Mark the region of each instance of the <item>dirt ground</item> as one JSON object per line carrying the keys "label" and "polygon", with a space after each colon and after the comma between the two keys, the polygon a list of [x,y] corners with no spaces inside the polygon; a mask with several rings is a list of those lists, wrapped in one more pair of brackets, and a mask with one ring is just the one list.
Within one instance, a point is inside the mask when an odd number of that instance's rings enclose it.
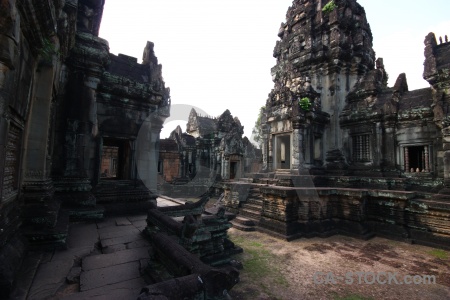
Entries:
{"label": "dirt ground", "polygon": [[[450,252],[418,245],[409,244],[377,237],[367,241],[360,240],[344,236],[335,236],[327,238],[300,239],[288,242],[257,232],[244,232],[231,228],[229,232],[230,239],[244,249],[244,253],[237,255],[236,259],[242,262],[244,267],[240,276],[241,281],[228,293],[234,299],[333,299],[337,300],[376,299],[450,299]],[[421,275],[435,275],[436,283],[428,283],[429,278]],[[403,277],[409,275],[413,277]]]}

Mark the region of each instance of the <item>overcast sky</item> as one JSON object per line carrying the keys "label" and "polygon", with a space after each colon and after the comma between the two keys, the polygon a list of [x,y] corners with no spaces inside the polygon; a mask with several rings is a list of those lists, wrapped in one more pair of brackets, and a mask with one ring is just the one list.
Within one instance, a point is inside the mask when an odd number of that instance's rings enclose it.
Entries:
{"label": "overcast sky", "polygon": [[[170,87],[173,109],[186,111],[182,120],[165,123],[161,138],[165,137],[180,123],[184,132],[189,111],[184,104],[195,106],[211,116],[217,116],[227,109],[241,120],[246,135],[250,137],[260,107],[264,105],[268,94],[273,86],[270,70],[276,63],[272,55],[280,25],[284,21],[288,7],[292,4],[292,0],[132,0],[126,1],[106,0],[100,32],[100,37],[108,39],[111,53],[121,53],[136,57],[141,61],[142,53],[147,41],[155,42],[155,53],[163,67],[162,71],[166,87]],[[438,38],[446,34],[450,35],[450,0],[413,1],[409,0],[357,0],[364,8],[373,33],[375,50],[377,57],[383,57],[386,70],[389,75],[389,85],[392,86],[400,73],[405,72],[410,90],[427,87],[427,82],[422,79],[424,38],[432,30]]]}

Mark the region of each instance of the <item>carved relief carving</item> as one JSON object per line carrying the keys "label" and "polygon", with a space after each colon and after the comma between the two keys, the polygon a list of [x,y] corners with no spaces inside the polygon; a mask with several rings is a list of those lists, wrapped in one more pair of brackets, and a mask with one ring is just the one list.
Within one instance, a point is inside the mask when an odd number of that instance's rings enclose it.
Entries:
{"label": "carved relief carving", "polygon": [[4,175],[3,182],[3,192],[5,196],[14,193],[18,188],[18,181],[20,154],[20,145],[22,134],[22,130],[13,124],[11,124],[10,129],[8,135],[8,141],[6,146],[5,165]]}
{"label": "carved relief carving", "polygon": [[27,180],[44,179],[49,177],[49,172],[47,171],[39,170],[35,170],[31,169],[33,170],[27,170],[24,176],[26,181]]}

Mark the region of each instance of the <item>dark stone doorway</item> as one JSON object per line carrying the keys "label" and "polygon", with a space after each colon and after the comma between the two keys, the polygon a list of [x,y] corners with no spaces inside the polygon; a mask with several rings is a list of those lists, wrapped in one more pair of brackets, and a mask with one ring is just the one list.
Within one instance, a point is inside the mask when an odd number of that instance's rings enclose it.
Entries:
{"label": "dark stone doorway", "polygon": [[105,138],[103,141],[102,155],[101,162],[101,179],[118,179],[123,180],[130,179],[131,151],[130,142],[127,140],[113,139],[109,138]]}

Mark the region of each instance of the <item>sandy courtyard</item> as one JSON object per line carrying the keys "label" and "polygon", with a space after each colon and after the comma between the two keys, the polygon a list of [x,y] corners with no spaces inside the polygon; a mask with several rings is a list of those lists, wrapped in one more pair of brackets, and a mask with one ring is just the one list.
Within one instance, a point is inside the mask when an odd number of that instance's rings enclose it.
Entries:
{"label": "sandy courtyard", "polygon": [[[243,263],[244,268],[241,272],[241,282],[229,292],[232,299],[352,299],[450,299],[450,261],[449,252],[419,245],[413,245],[377,237],[367,241],[360,240],[344,236],[336,236],[325,238],[300,239],[288,242],[257,232],[243,232],[232,228],[229,233],[231,239],[245,250],[235,258]],[[434,276],[436,283],[429,283]]]}

